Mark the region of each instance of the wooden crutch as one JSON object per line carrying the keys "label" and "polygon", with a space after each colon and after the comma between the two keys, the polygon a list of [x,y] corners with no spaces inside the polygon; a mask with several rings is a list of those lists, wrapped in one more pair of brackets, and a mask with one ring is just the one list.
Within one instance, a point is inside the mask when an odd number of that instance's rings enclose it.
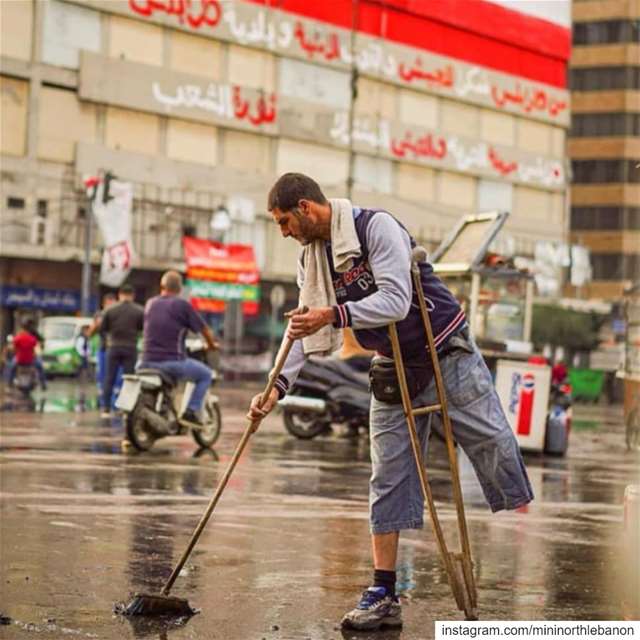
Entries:
{"label": "wooden crutch", "polygon": [[[421,281],[419,263],[426,261],[427,256],[425,248],[417,247],[413,250],[411,269],[414,287],[416,291],[427,338],[427,345],[433,368],[438,403],[413,409],[407,384],[401,350],[395,323],[390,324],[388,329],[401,393],[403,408],[406,419],[423,495],[428,505],[431,523],[454,597],[459,609],[464,612],[467,620],[477,620],[477,593],[474,578],[472,560],[452,428],[448,412],[446,394]],[[417,433],[415,417],[439,411],[442,417],[451,475],[461,549],[461,553],[453,553],[448,550],[436,509],[429,482]]]}

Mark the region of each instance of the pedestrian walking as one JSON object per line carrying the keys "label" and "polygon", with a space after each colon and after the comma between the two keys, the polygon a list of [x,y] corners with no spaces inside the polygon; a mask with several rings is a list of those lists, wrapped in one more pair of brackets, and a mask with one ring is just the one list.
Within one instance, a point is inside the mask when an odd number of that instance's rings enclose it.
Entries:
{"label": "pedestrian walking", "polygon": [[90,325],[85,325],[81,327],[80,333],[76,339],[75,348],[77,353],[80,357],[80,362],[77,373],[79,379],[82,384],[84,384],[88,378],[91,349],[90,338]]}
{"label": "pedestrian walking", "polygon": [[117,302],[117,296],[113,293],[109,292],[104,295],[102,301],[102,309],[95,313],[93,322],[90,327],[89,334],[91,336],[98,334],[99,338],[98,348],[96,352],[96,370],[95,374],[99,405],[102,409],[102,401],[104,389],[104,383],[106,371],[106,337],[101,330],[102,317],[107,308]]}
{"label": "pedestrian walking", "polygon": [[[302,174],[288,173],[279,178],[268,195],[268,207],[284,238],[292,237],[303,246],[298,263],[298,284],[301,290],[300,301],[308,310],[295,313],[289,323],[288,338],[296,340],[268,401],[260,408],[260,396],[253,397],[248,416],[252,421],[264,418],[293,384],[308,354],[326,354],[340,348],[341,328],[350,327],[361,345],[391,359],[393,355],[387,325],[396,322],[406,375],[415,407],[436,404],[435,384],[425,351],[427,340],[411,275],[412,249],[417,245],[405,227],[387,211],[377,208],[359,208],[346,199],[326,199],[316,181]],[[533,494],[519,449],[495,390],[490,373],[469,332],[465,314],[428,262],[419,264],[421,285],[425,294],[444,381],[455,439],[471,460],[490,510],[516,509],[532,501]],[[370,526],[373,554],[372,583],[363,593],[356,607],[342,618],[342,627],[362,630],[402,626],[401,606],[396,594],[396,565],[400,530],[423,528],[424,503],[399,390],[393,393],[398,380],[376,379],[381,370],[373,365],[370,421],[371,472],[369,497]],[[416,417],[418,433],[425,455],[430,425],[427,415]]]}
{"label": "pedestrian walking", "polygon": [[110,306],[103,313],[99,331],[105,334],[107,347],[106,356],[105,378],[103,387],[102,410],[101,417],[108,419],[111,415],[111,399],[118,368],[122,368],[124,374],[130,374],[134,372],[137,356],[137,340],[143,328],[144,318],[144,311],[142,307],[134,302],[134,288],[125,283],[119,290],[117,303]]}

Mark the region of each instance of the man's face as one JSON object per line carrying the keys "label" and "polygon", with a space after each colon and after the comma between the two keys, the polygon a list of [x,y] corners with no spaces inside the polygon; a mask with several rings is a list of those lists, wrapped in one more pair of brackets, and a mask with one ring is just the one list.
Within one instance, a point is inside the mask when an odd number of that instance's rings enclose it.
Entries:
{"label": "man's face", "polygon": [[284,212],[277,208],[272,211],[273,218],[280,228],[283,238],[292,237],[304,246],[311,243],[319,237],[316,230],[316,226],[312,218],[309,214],[308,206],[305,210],[305,201],[301,201],[300,206],[288,211]]}

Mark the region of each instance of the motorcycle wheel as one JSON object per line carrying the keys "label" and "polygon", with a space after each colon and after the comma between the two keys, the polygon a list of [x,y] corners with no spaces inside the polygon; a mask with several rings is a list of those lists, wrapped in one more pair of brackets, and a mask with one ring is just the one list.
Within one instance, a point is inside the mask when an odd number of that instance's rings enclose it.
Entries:
{"label": "motorcycle wheel", "polygon": [[201,447],[205,448],[209,448],[218,440],[221,430],[221,412],[218,403],[213,401],[206,401],[204,408],[204,427],[201,429],[192,429],[192,435],[197,444]]}
{"label": "motorcycle wheel", "polygon": [[330,426],[330,422],[318,418],[318,414],[309,412],[289,411],[285,409],[283,415],[285,427],[288,432],[300,439],[311,439],[325,432]]}
{"label": "motorcycle wheel", "polygon": [[153,445],[156,439],[151,430],[147,427],[146,422],[141,415],[142,403],[140,399],[132,411],[126,415],[126,432],[128,440],[132,443],[135,448],[140,451],[148,451]]}

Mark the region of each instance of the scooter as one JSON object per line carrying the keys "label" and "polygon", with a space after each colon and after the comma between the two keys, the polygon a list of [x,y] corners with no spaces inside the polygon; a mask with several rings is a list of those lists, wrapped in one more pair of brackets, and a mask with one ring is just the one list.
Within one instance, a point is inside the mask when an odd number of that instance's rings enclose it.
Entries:
{"label": "scooter", "polygon": [[[124,412],[127,437],[136,449],[143,451],[149,450],[155,441],[168,436],[181,435],[189,432],[200,447],[211,447],[218,439],[221,429],[221,413],[219,405],[219,397],[212,392],[218,377],[216,370],[212,369],[211,384],[205,397],[203,411],[203,425],[199,427],[182,419],[196,385],[190,381],[179,381],[161,370],[144,368],[133,374],[124,374],[122,388],[116,402],[116,407]],[[189,356],[204,361],[204,349],[199,346],[195,349],[188,349]]]}
{"label": "scooter", "polygon": [[13,383],[15,388],[25,397],[29,396],[37,384],[37,373],[35,367],[32,365],[18,365],[16,369]]}
{"label": "scooter", "polygon": [[362,428],[368,432],[370,398],[368,376],[369,358],[356,357],[345,360],[329,357],[310,356],[305,363],[290,393],[279,402],[283,415],[285,427],[289,433],[301,439],[311,439],[319,435],[329,433],[333,423],[345,423],[353,433]]}
{"label": "scooter", "polygon": [[568,448],[572,417],[572,400],[571,393],[572,389],[570,384],[566,382],[552,384],[550,392],[549,407],[547,418],[544,448],[544,453],[552,455],[563,456],[566,454]]}

